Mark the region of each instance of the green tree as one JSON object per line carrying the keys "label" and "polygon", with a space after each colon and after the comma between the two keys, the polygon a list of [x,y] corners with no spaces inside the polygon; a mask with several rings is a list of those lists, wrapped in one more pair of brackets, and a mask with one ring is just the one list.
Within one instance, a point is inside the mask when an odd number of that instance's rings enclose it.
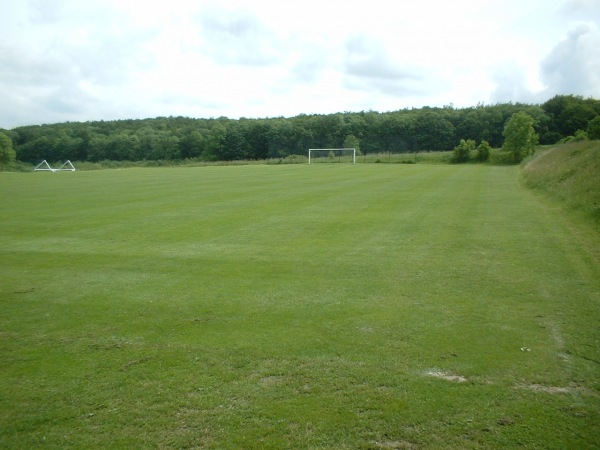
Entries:
{"label": "green tree", "polygon": [[518,112],[513,114],[506,124],[503,134],[505,140],[503,146],[503,150],[510,152],[512,154],[514,162],[519,162],[526,156],[533,153],[538,142],[538,136],[535,132],[534,127],[534,119],[526,113],[522,112]]}
{"label": "green tree", "polygon": [[424,112],[416,115],[414,126],[414,133],[417,139],[418,150],[440,151],[450,150],[453,144],[456,140],[454,127],[450,121],[445,118],[443,114],[423,109]]}
{"label": "green tree", "polygon": [[592,119],[588,124],[587,130],[588,138],[593,140],[597,140],[600,139],[600,115]]}
{"label": "green tree", "polygon": [[206,140],[205,135],[201,131],[194,129],[188,130],[186,132],[182,137],[180,141],[181,156],[184,158],[194,158],[199,156],[202,152],[204,148]]}
{"label": "green tree", "polygon": [[359,155],[361,154],[360,147],[360,143],[359,139],[355,136],[351,134],[346,137],[344,141],[344,147],[347,148],[353,148],[356,150],[356,154]]}
{"label": "green tree", "polygon": [[222,124],[220,123],[212,127],[206,139],[206,143],[204,147],[204,150],[201,155],[202,159],[208,161],[212,161],[220,159],[222,155],[226,136],[227,134],[227,128]]}
{"label": "green tree", "polygon": [[453,153],[452,161],[455,163],[461,163],[468,162],[470,158],[471,152],[475,150],[475,144],[476,144],[474,140],[469,140],[461,139],[459,145],[454,148]]}
{"label": "green tree", "polygon": [[557,137],[556,141],[569,136],[574,136],[577,130],[584,130],[588,124],[594,117],[600,114],[600,101],[592,98],[586,99],[580,96],[568,95],[558,95],[546,102],[541,106],[551,118],[551,131]]}
{"label": "green tree", "polygon": [[13,147],[12,140],[5,134],[0,132],[0,166],[8,165],[16,161],[16,153]]}
{"label": "green tree", "polygon": [[478,140],[482,139],[482,134],[485,129],[485,125],[482,121],[482,116],[479,110],[474,109],[467,112],[467,110],[461,115],[457,119],[455,126],[457,135],[465,137],[467,139],[471,139]]}
{"label": "green tree", "polygon": [[590,120],[591,120],[597,115],[590,105],[580,103],[576,103],[566,107],[559,117],[559,126],[564,136],[574,135],[579,130],[584,130],[587,126]]}
{"label": "green tree", "polygon": [[488,161],[492,148],[488,142],[484,140],[479,144],[479,145],[476,150],[476,157],[477,161],[482,162]]}

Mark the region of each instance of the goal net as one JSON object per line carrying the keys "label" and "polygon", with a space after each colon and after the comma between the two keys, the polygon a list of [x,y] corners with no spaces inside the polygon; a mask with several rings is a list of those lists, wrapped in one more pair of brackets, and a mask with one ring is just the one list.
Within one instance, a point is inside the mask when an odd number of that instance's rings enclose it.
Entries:
{"label": "goal net", "polygon": [[349,163],[356,164],[356,148],[332,148],[330,149],[309,149],[308,154],[308,164],[317,163]]}

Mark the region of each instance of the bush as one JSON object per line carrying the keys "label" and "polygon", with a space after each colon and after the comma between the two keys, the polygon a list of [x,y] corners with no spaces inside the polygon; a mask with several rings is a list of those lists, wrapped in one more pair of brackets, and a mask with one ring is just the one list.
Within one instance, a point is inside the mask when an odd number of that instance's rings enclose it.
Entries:
{"label": "bush", "polygon": [[560,140],[558,143],[560,144],[564,144],[574,142],[579,142],[583,141],[588,140],[588,133],[585,131],[581,130],[577,130],[574,136],[569,136],[565,138]]}
{"label": "bush", "polygon": [[485,162],[489,159],[492,148],[488,142],[484,140],[483,140],[477,148],[476,151],[476,157],[477,161],[481,162]]}
{"label": "bush", "polygon": [[461,163],[468,162],[470,158],[471,152],[475,150],[475,146],[476,144],[474,140],[467,140],[461,139],[459,145],[454,148],[453,152],[452,163]]}

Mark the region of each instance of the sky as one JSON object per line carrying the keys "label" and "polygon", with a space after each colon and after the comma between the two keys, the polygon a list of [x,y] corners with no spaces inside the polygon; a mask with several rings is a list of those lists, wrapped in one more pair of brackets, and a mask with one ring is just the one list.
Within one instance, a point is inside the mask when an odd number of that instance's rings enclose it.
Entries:
{"label": "sky", "polygon": [[556,95],[578,95],[600,99],[600,0],[218,0],[0,0],[0,128],[59,122],[150,118],[162,116],[256,118],[371,110],[381,112],[410,108],[453,106],[457,108],[508,102],[540,104]]}

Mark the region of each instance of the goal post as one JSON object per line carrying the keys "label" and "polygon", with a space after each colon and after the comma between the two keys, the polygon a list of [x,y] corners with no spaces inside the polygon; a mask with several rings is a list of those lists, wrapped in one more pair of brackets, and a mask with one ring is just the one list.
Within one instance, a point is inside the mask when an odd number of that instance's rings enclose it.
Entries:
{"label": "goal post", "polygon": [[70,160],[67,160],[64,164],[57,169],[55,170],[60,171],[74,171],[76,170]]}
{"label": "goal post", "polygon": [[326,155],[345,154],[352,154],[352,164],[356,164],[356,148],[324,148],[322,149],[308,149],[308,164],[311,164],[316,156],[324,152]]}
{"label": "goal post", "polygon": [[60,167],[56,168],[52,168],[46,160],[44,160],[34,167],[33,171],[47,171],[54,172],[67,171],[71,171],[71,172],[76,170],[70,160],[65,161]]}
{"label": "goal post", "polygon": [[55,172],[56,170],[51,167],[46,160],[44,160],[41,162],[36,166],[35,166],[33,170],[36,171],[48,171]]}

